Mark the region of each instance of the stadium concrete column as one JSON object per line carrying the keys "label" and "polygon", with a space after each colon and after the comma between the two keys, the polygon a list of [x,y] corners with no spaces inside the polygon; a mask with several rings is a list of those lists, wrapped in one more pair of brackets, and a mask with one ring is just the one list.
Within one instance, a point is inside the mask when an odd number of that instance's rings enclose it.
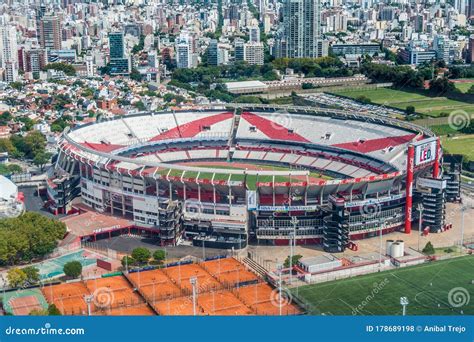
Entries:
{"label": "stadium concrete column", "polygon": [[413,193],[413,189],[414,167],[414,148],[413,144],[408,146],[407,161],[407,165],[406,188],[406,197],[405,220],[405,233],[410,235],[411,231],[412,211],[412,205],[413,201],[412,197]]}
{"label": "stadium concrete column", "polygon": [[437,138],[436,143],[436,155],[433,168],[432,177],[436,179],[440,178],[439,177],[440,163],[439,164],[440,154],[440,140],[441,139]]}

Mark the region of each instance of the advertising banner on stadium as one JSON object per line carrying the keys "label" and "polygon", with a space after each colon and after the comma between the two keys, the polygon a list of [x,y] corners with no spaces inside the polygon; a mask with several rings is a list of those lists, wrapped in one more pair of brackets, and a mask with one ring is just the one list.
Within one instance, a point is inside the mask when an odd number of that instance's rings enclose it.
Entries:
{"label": "advertising banner on stadium", "polygon": [[317,205],[308,205],[304,206],[305,205],[301,206],[259,206],[258,209],[260,211],[278,211],[282,212],[291,211],[313,211],[317,209]]}
{"label": "advertising banner on stadium", "polygon": [[257,195],[256,191],[251,190],[247,190],[247,206],[248,210],[256,210],[257,208]]}
{"label": "advertising banner on stadium", "polygon": [[419,166],[433,161],[436,159],[437,138],[435,137],[433,138],[425,139],[413,144],[415,148],[415,166]]}

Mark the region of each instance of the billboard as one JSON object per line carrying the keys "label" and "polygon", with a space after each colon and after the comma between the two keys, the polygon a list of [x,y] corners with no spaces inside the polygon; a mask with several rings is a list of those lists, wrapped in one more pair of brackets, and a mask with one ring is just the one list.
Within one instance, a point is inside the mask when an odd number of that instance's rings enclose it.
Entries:
{"label": "billboard", "polygon": [[247,206],[248,210],[252,211],[257,209],[257,192],[252,190],[247,190]]}
{"label": "billboard", "polygon": [[425,139],[413,144],[415,151],[415,166],[419,166],[424,164],[429,163],[435,160],[437,155],[436,151],[437,145],[437,138],[435,137],[433,138]]}

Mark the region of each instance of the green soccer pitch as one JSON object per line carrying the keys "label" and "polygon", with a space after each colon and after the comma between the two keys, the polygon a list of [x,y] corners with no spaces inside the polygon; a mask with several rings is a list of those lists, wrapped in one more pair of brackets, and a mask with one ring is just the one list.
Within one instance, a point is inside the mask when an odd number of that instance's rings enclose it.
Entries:
{"label": "green soccer pitch", "polygon": [[291,290],[292,294],[308,305],[308,314],[325,315],[402,315],[400,297],[407,297],[409,304],[407,308],[407,315],[474,315],[474,256],[467,256],[443,261],[436,261],[420,265],[324,283],[299,287]]}

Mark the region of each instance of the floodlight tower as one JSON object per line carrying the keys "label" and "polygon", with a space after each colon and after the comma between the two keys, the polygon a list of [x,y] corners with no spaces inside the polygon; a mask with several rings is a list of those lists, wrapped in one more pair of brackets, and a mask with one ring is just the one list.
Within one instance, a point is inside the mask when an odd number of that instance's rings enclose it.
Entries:
{"label": "floodlight tower", "polygon": [[192,286],[192,290],[193,306],[193,315],[195,316],[197,315],[196,304],[196,298],[197,290],[196,292],[197,284],[197,278],[195,277],[191,277],[190,280],[190,282]]}
{"label": "floodlight tower", "polygon": [[400,297],[400,303],[402,306],[403,310],[402,315],[405,316],[406,314],[406,307],[408,306],[409,302],[407,297]]}

